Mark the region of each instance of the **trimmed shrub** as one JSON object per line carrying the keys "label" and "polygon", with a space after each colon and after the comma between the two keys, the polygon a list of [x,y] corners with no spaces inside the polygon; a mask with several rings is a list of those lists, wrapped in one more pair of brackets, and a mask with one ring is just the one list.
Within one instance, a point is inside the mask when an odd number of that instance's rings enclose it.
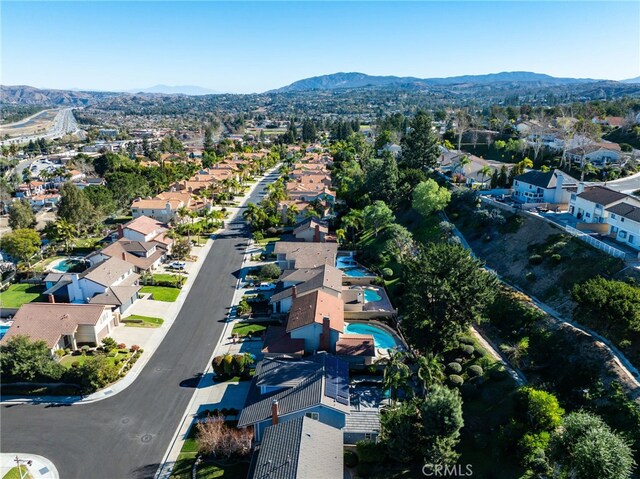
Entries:
{"label": "trimmed shrub", "polygon": [[466,344],[460,347],[461,351],[467,356],[473,356],[475,350],[474,346]]}
{"label": "trimmed shrub", "polygon": [[472,337],[468,336],[461,336],[458,340],[460,344],[465,344],[473,346],[475,343]]}
{"label": "trimmed shrub", "polygon": [[102,345],[104,349],[108,351],[117,347],[117,343],[116,342],[113,338],[109,337],[105,337],[102,341]]}
{"label": "trimmed shrub", "polygon": [[80,362],[78,361],[74,361],[71,363],[71,367],[74,368],[78,368],[80,366]]}
{"label": "trimmed shrub", "polygon": [[462,367],[460,363],[454,362],[452,362],[447,365],[447,370],[451,372],[452,373],[457,374],[462,372]]}
{"label": "trimmed shrub", "polygon": [[539,265],[543,262],[543,258],[541,255],[537,254],[533,254],[531,255],[530,255],[528,260],[530,265]]}
{"label": "trimmed shrub", "polygon": [[357,454],[352,451],[344,451],[344,465],[349,468],[355,467],[358,463],[358,458]]}
{"label": "trimmed shrub", "polygon": [[387,267],[386,267],[381,270],[382,275],[386,278],[390,278],[392,277],[394,273],[392,269]]}
{"label": "trimmed shrub", "polygon": [[124,343],[119,343],[117,346],[118,349],[123,350],[121,349],[126,349],[126,344]]}
{"label": "trimmed shrub", "polygon": [[132,345],[130,349],[131,352],[135,352],[140,350],[140,346],[138,345]]}
{"label": "trimmed shrub", "polygon": [[468,372],[471,377],[479,377],[483,376],[484,372],[481,366],[477,365],[473,365],[468,368]]}
{"label": "trimmed shrub", "polygon": [[279,277],[282,272],[278,265],[274,263],[264,264],[260,269],[260,273],[259,274],[261,278],[271,279],[275,279]]}
{"label": "trimmed shrub", "polygon": [[55,352],[56,356],[60,357],[59,358],[63,357],[66,353],[64,349],[57,349]]}
{"label": "trimmed shrub", "polygon": [[224,356],[220,355],[215,357],[214,357],[212,361],[212,368],[215,374],[215,375],[219,377],[224,376],[224,367],[223,362]]}
{"label": "trimmed shrub", "polygon": [[454,374],[453,374],[448,377],[450,384],[454,387],[459,387],[463,385],[464,384],[464,380],[461,376]]}
{"label": "trimmed shrub", "polygon": [[562,260],[562,256],[559,254],[553,254],[551,257],[551,261],[555,264],[559,264]]}

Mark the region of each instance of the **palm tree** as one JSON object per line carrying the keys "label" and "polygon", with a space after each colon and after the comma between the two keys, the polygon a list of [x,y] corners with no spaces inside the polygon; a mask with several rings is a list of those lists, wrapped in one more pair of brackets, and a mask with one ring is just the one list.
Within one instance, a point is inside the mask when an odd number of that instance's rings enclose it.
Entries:
{"label": "palm tree", "polygon": [[454,168],[454,171],[458,169],[459,169],[463,176],[465,174],[466,168],[471,162],[467,155],[463,155],[457,162],[456,164],[456,168]]}
{"label": "palm tree", "polygon": [[345,230],[341,228],[336,230],[336,239],[338,243],[338,244],[342,244],[344,242],[345,238]]}
{"label": "palm tree", "polygon": [[183,223],[185,218],[190,215],[190,210],[185,206],[181,206],[176,212],[177,215],[180,219],[180,223]]}
{"label": "palm tree", "polygon": [[404,363],[405,355],[402,351],[392,351],[389,355],[385,368],[383,378],[383,387],[389,390],[391,398],[394,404],[397,400],[398,396],[398,391],[401,389],[405,389],[411,373],[409,367]]}
{"label": "palm tree", "polygon": [[484,186],[484,182],[485,178],[492,175],[492,171],[493,171],[488,165],[484,165],[479,171],[479,172],[482,176],[482,182]]}
{"label": "palm tree", "polygon": [[440,357],[431,353],[425,356],[419,355],[415,358],[418,366],[417,374],[422,384],[422,392],[424,396],[429,387],[435,383],[439,383],[444,379],[443,366]]}
{"label": "palm tree", "polygon": [[77,229],[75,225],[63,219],[59,219],[55,224],[55,232],[56,238],[64,243],[65,247],[65,251],[67,254],[69,253],[71,241],[76,237],[78,233]]}
{"label": "palm tree", "polygon": [[521,367],[522,359],[528,354],[529,341],[529,337],[524,337],[516,343],[512,345],[504,344],[500,345],[500,350],[505,354],[506,354],[512,364],[517,368]]}
{"label": "palm tree", "polygon": [[355,242],[355,238],[356,232],[361,230],[364,226],[364,222],[363,211],[355,209],[351,209],[349,213],[342,218],[342,226],[351,232],[351,242]]}
{"label": "palm tree", "polygon": [[584,160],[582,165],[580,169],[581,173],[580,181],[583,182],[586,174],[596,173],[598,171],[588,160]]}

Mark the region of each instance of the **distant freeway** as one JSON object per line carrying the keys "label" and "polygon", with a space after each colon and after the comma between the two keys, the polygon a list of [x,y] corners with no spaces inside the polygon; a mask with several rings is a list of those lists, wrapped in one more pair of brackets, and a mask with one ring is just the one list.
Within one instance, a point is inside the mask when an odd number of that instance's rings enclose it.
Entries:
{"label": "distant freeway", "polygon": [[57,139],[67,134],[76,134],[84,138],[84,132],[80,129],[74,116],[71,108],[66,108],[59,111],[53,121],[53,124],[49,130],[45,133],[41,133],[33,135],[15,137],[5,140],[0,141],[0,146],[15,144],[23,144],[33,140],[35,141],[41,138],[50,139]]}

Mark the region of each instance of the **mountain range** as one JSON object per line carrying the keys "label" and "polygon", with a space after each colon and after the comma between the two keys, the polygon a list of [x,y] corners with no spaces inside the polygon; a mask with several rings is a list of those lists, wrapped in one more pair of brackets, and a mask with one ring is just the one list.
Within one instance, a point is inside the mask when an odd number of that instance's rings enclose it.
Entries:
{"label": "mountain range", "polygon": [[[492,88],[514,90],[521,88],[543,89],[547,87],[564,87],[573,85],[604,84],[615,86],[640,84],[640,77],[617,82],[608,80],[565,78],[560,78],[538,73],[519,71],[480,75],[469,75],[441,78],[426,78],[370,75],[356,72],[343,72],[302,79],[280,88],[266,92],[266,94],[311,91],[330,91],[363,88],[377,89],[386,88],[398,88],[419,90],[430,88],[450,89],[455,91]],[[66,105],[76,106],[92,104],[108,98],[122,97],[178,95],[199,96],[220,94],[220,92],[197,86],[188,85],[180,86],[157,85],[147,88],[123,92],[41,89],[29,86],[0,86],[0,103],[61,106]]]}
{"label": "mountain range", "polygon": [[343,73],[343,72],[303,79],[271,92],[287,92],[313,90],[329,90],[349,88],[378,87],[395,87],[410,86],[419,87],[465,85],[485,85],[499,83],[525,83],[531,85],[557,85],[594,82],[599,80],[590,79],[560,78],[538,73],[518,71],[519,72],[505,72],[481,75],[470,75],[440,78],[426,78],[387,76],[374,76],[356,72]]}

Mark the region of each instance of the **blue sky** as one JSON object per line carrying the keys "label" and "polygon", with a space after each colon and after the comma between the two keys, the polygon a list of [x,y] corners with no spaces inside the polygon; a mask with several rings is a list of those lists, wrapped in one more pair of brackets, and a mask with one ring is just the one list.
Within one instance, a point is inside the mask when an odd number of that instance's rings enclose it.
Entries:
{"label": "blue sky", "polygon": [[524,70],[560,76],[623,79],[640,75],[640,2],[556,2],[482,1],[346,2],[266,2],[169,1],[155,2],[15,2],[1,1],[1,84],[25,84],[38,87],[119,90],[148,87],[156,84],[197,85],[221,91],[244,93],[273,89],[302,78],[342,71],[357,71],[370,74],[433,77]]}

